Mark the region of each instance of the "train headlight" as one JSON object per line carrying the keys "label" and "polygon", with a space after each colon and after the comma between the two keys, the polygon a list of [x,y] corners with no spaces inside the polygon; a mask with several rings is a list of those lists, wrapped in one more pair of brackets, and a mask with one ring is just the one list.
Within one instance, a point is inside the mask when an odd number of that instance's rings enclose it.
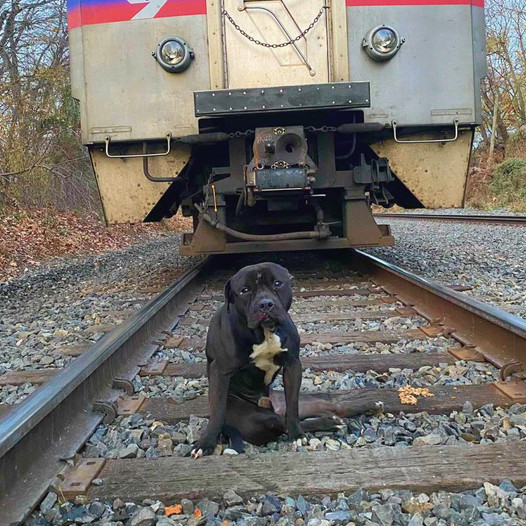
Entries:
{"label": "train headlight", "polygon": [[160,42],[157,46],[156,52],[152,53],[157,61],[166,71],[176,73],[181,72],[187,69],[194,57],[194,53],[185,40],[179,37],[168,37]]}
{"label": "train headlight", "polygon": [[363,40],[362,45],[369,57],[377,61],[384,61],[392,58],[398,51],[405,40],[400,38],[400,37],[396,30],[391,27],[384,25],[375,27],[368,31]]}

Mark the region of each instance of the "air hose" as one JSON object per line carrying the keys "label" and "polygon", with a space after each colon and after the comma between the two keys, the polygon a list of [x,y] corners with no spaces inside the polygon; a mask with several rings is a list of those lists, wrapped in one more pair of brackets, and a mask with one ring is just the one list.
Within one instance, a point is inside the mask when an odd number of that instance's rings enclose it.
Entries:
{"label": "air hose", "polygon": [[247,241],[277,241],[303,239],[325,239],[331,236],[329,228],[312,231],[284,233],[280,234],[261,235],[244,233],[230,228],[216,220],[215,220],[197,204],[194,205],[200,213],[200,216],[209,224],[215,228],[235,238]]}

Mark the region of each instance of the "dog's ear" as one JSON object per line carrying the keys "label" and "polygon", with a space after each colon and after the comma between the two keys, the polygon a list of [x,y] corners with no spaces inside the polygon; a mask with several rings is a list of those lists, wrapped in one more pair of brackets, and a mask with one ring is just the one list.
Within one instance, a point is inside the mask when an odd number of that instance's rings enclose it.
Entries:
{"label": "dog's ear", "polygon": [[286,311],[288,312],[290,309],[293,301],[292,294],[291,294],[289,299],[287,300]]}
{"label": "dog's ear", "polygon": [[230,312],[230,304],[234,302],[234,297],[231,286],[231,279],[229,279],[226,284],[225,287],[225,299],[227,307],[227,312]]}

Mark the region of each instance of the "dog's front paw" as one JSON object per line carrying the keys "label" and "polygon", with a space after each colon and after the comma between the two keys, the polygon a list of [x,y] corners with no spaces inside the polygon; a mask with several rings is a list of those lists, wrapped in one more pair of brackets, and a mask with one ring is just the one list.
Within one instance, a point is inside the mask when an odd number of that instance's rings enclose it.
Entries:
{"label": "dog's front paw", "polygon": [[217,438],[210,436],[204,436],[197,441],[194,448],[191,452],[191,458],[197,459],[204,456],[211,455],[214,451],[216,447],[217,443]]}
{"label": "dog's front paw", "polygon": [[302,436],[303,434],[299,420],[292,420],[294,421],[287,422],[287,433],[289,440],[293,440],[298,438]]}

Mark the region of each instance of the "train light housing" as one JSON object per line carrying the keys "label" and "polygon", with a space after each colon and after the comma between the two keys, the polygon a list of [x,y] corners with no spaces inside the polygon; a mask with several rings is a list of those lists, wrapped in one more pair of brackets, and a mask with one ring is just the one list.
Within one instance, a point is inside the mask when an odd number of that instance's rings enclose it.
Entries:
{"label": "train light housing", "polygon": [[185,40],[179,37],[168,37],[161,41],[157,46],[156,51],[152,54],[162,68],[171,73],[179,73],[185,71],[189,66],[194,57],[194,53]]}
{"label": "train light housing", "polygon": [[391,59],[398,51],[405,40],[400,37],[397,31],[393,28],[385,25],[381,25],[370,29],[363,39],[362,45],[369,57],[376,61],[385,61]]}

